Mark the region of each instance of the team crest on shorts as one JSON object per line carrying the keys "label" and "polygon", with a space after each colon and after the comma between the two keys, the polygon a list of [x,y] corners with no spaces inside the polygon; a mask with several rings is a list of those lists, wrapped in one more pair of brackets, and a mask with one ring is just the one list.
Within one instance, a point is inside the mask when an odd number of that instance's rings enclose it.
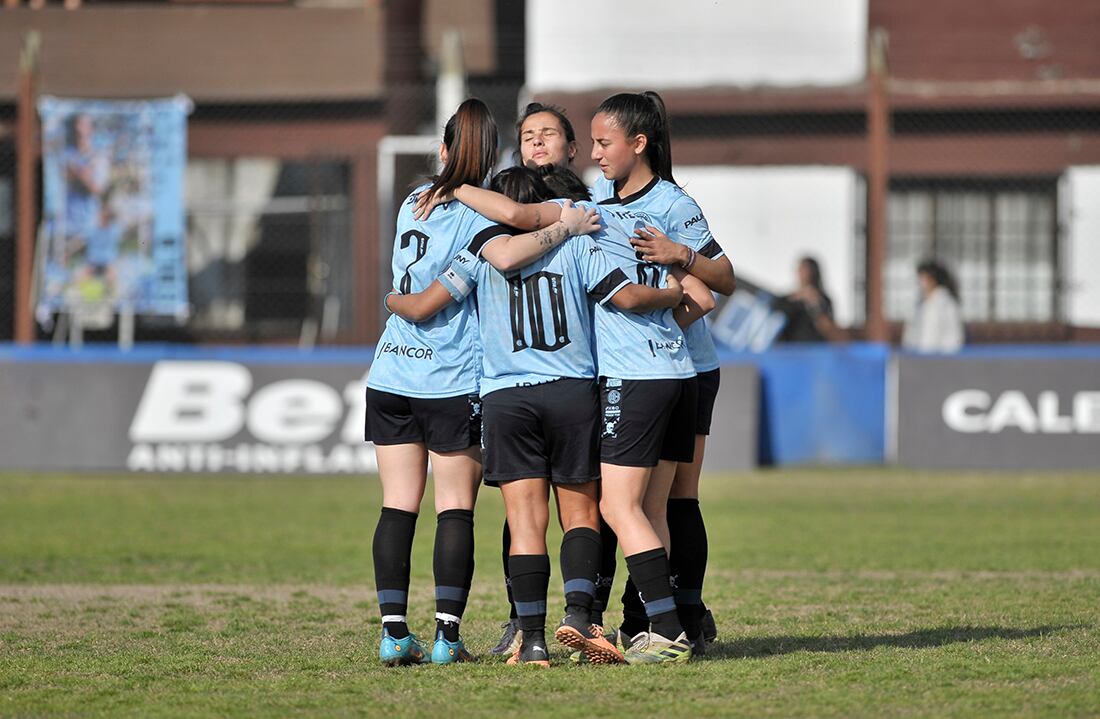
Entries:
{"label": "team crest on shorts", "polygon": [[621,394],[619,390],[609,390],[607,397],[609,404],[618,404],[621,399]]}
{"label": "team crest on shorts", "polygon": [[618,406],[607,406],[604,410],[604,424],[602,438],[613,438],[617,437],[617,424],[621,415],[621,408]]}

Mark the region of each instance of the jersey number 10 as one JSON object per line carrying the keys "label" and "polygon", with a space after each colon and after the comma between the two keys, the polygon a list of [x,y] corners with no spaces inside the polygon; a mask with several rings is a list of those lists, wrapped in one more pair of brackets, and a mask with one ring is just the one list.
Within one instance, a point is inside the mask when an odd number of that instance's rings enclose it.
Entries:
{"label": "jersey number 10", "polygon": [[[570,343],[568,331],[562,275],[541,271],[524,278],[517,276],[508,279],[509,289],[509,307],[511,322],[513,353],[529,348],[550,352],[558,350]],[[544,285],[549,295],[549,312],[552,326],[548,342],[543,292]],[[527,321],[531,326],[531,341],[527,340]]]}

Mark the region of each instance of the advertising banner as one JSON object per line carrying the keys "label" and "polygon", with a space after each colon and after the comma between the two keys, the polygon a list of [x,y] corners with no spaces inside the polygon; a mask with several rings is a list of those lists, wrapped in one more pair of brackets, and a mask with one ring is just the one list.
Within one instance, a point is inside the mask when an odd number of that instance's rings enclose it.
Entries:
{"label": "advertising banner", "polygon": [[913,467],[931,467],[1012,469],[1100,469],[1100,359],[1076,358],[1053,359],[971,358],[940,358],[900,355],[894,359],[893,376],[894,441],[897,463]]}
{"label": "advertising banner", "polygon": [[[376,472],[374,445],[364,442],[366,364],[342,357],[339,361],[287,361],[285,351],[271,357],[262,352],[192,354],[193,358],[146,360],[115,355],[115,360],[68,361],[46,358],[0,362],[0,455],[4,469],[165,473],[366,474]],[[746,469],[755,465],[758,384],[755,366],[724,366],[705,467],[712,470]]]}
{"label": "advertising banner", "polygon": [[38,258],[38,317],[45,323],[52,313],[92,307],[146,314],[182,316],[188,311],[187,276],[184,248],[184,174],[186,162],[186,116],[192,104],[184,97],[143,101],[75,100],[45,97],[39,101],[43,146],[43,211]]}
{"label": "advertising banner", "polygon": [[165,473],[367,473],[376,471],[373,445],[364,442],[365,369],[363,365],[246,363],[217,360],[166,360],[153,363],[105,363],[17,362],[0,364],[0,401],[7,411],[0,413],[0,454],[6,469],[133,471]]}

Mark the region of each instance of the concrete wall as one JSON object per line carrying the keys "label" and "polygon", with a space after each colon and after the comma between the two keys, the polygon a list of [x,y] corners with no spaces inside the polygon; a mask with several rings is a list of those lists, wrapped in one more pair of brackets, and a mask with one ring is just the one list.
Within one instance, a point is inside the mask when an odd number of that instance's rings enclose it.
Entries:
{"label": "concrete wall", "polygon": [[850,84],[862,80],[865,64],[866,0],[830,0],[824,3],[801,0],[680,0],[672,5],[664,0],[636,0],[629,3],[589,2],[582,0],[527,0],[527,54],[528,88],[533,92],[603,88],[669,88],[720,85],[747,86],[762,85],[785,86]]}

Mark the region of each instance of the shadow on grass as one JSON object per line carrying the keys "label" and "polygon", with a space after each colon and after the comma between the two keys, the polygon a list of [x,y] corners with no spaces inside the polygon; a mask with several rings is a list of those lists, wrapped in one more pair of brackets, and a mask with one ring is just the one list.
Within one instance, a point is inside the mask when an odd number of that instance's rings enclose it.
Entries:
{"label": "shadow on grass", "polygon": [[1017,628],[993,626],[985,627],[958,626],[923,629],[900,634],[858,634],[842,636],[784,636],[736,639],[729,641],[719,641],[707,646],[707,658],[717,659],[758,657],[787,654],[803,651],[810,652],[838,652],[867,650],[882,646],[915,649],[937,647],[951,644],[996,639],[1014,640],[1031,638],[1068,630],[1083,628],[1090,625],[1048,625],[1031,628]]}

